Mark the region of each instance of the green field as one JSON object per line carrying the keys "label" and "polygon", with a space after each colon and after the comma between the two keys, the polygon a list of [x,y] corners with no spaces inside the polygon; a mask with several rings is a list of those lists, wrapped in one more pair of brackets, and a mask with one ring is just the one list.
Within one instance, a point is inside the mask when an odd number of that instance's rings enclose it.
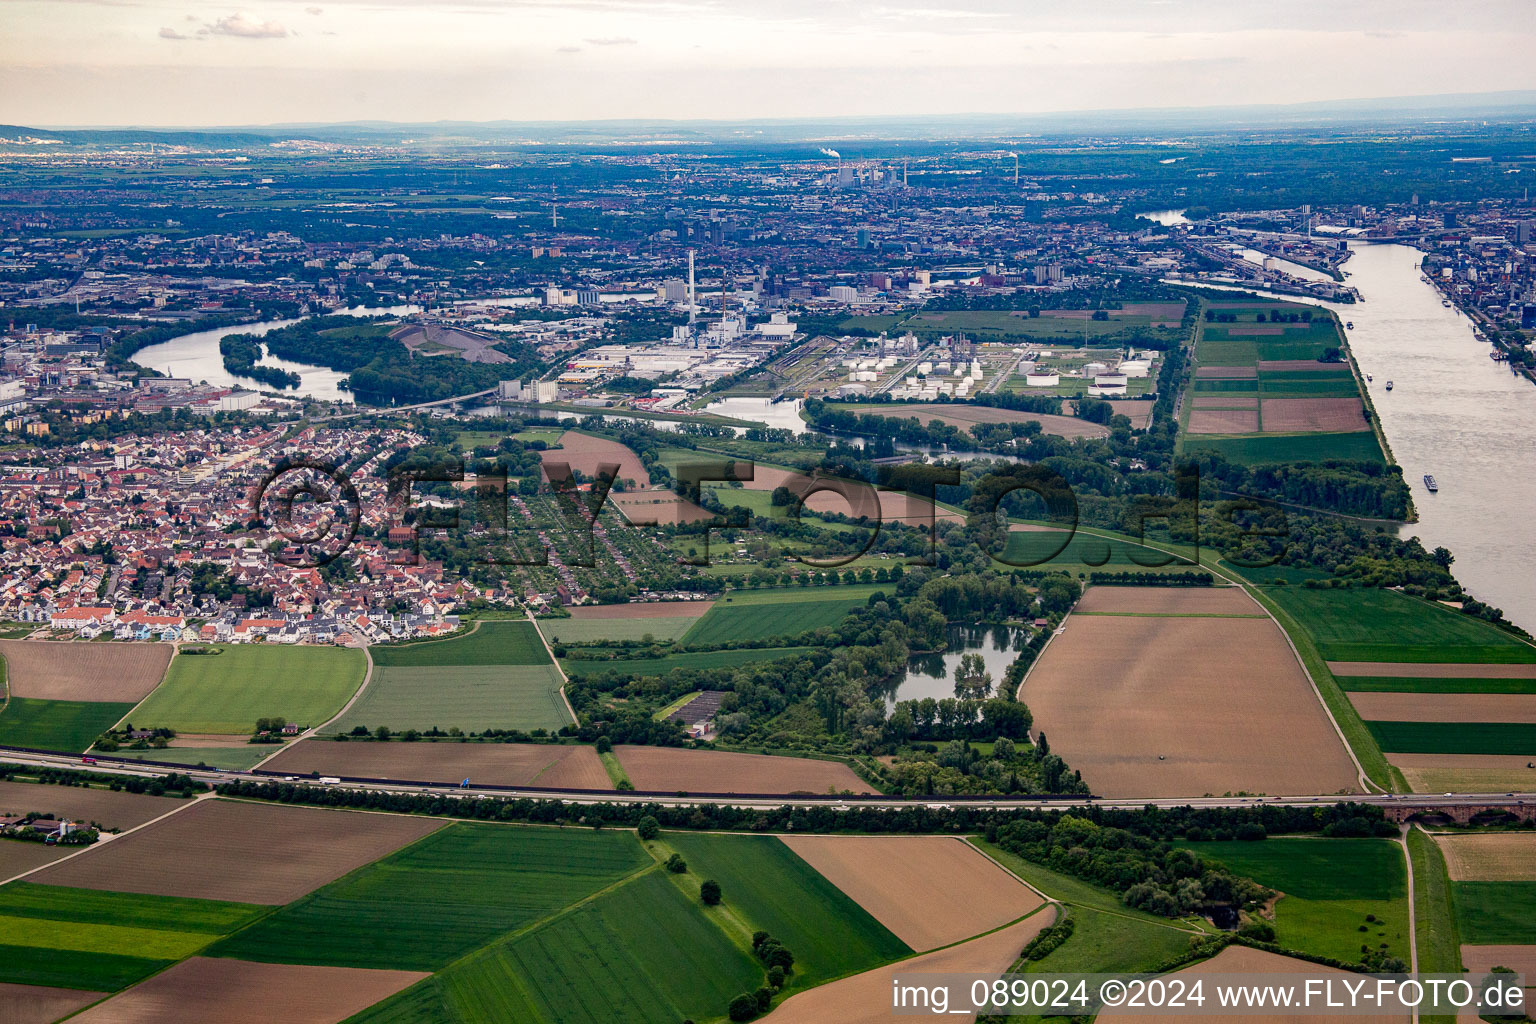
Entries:
{"label": "green field", "polygon": [[133,704],[62,701],[11,697],[0,713],[0,745],[76,753],[82,752],[100,735],[115,724],[133,708]]}
{"label": "green field", "polygon": [[1216,333],[1216,329],[1208,326],[1203,329],[1203,335],[1198,347],[1198,358],[1201,365],[1216,366],[1230,366],[1253,365],[1259,360],[1258,346],[1255,341],[1229,339],[1225,332]]}
{"label": "green field", "polygon": [[[1235,872],[1286,894],[1275,906],[1277,941],[1281,946],[1345,961],[1359,961],[1362,943],[1373,949],[1386,942],[1387,952],[1408,960],[1409,948],[1406,868],[1400,846],[1387,839],[1272,838],[1257,842],[1219,842],[1179,843],[1205,860],[1220,862]],[[1366,922],[1367,915],[1374,915],[1376,922]]]}
{"label": "green field", "polygon": [[1008,565],[1044,571],[1055,570],[1073,573],[1102,572],[1149,572],[1194,570],[1198,567],[1180,560],[1169,552],[1140,545],[1130,540],[1112,539],[1077,531],[1062,548],[1065,530],[1010,532],[1001,557]]}
{"label": "green field", "polygon": [[137,728],[170,727],[180,732],[236,735],[251,733],[258,718],[276,716],[308,727],[321,724],[339,710],[363,682],[366,661],[361,650],[330,647],[256,644],[218,646],[219,655],[177,655],[172,661],[164,682],[130,713],[130,719]]}
{"label": "green field", "polygon": [[1352,376],[1345,376],[1317,373],[1276,374],[1260,374],[1261,399],[1282,398],[1359,398],[1359,391]]}
{"label": "green field", "polygon": [[421,641],[371,647],[370,653],[376,666],[413,667],[511,665],[546,665],[549,659],[533,624],[525,620],[492,620],[480,622],[472,632],[443,640]]}
{"label": "green field", "polygon": [[1491,723],[1367,721],[1367,726],[1384,752],[1415,753],[1530,755],[1536,754],[1536,724],[1499,722]]}
{"label": "green field", "polygon": [[434,971],[506,932],[529,925],[601,889],[651,862],[631,832],[457,823],[314,892],[219,945],[211,955],[274,962]]}
{"label": "green field", "polygon": [[801,655],[817,650],[811,647],[790,647],[786,648],[758,648],[684,653],[649,659],[583,660],[564,659],[561,664],[568,676],[575,677],[595,676],[611,672],[628,675],[662,675],[680,669],[708,669],[728,667]]}
{"label": "green field", "polygon": [[1533,923],[1536,919],[1536,882],[1506,882],[1451,882],[1452,894],[1461,941],[1470,944],[1530,944],[1533,940]]}
{"label": "green field", "polygon": [[395,731],[459,728],[476,732],[491,728],[531,730],[539,728],[554,730],[572,722],[559,691],[563,681],[555,665],[548,663],[541,665],[505,665],[375,668],[369,687],[344,716],[328,727],[327,732],[346,732],[361,724],[373,729],[384,725]]}
{"label": "green field", "polygon": [[1392,591],[1371,588],[1319,589],[1290,587],[1269,589],[1266,594],[1285,609],[1312,635],[1325,659],[1342,661],[1527,663],[1536,661],[1536,648],[1487,623],[1447,607]]}
{"label": "green field", "polygon": [[1444,859],[1435,841],[1419,827],[1409,829],[1406,840],[1413,866],[1417,942],[1419,957],[1418,970],[1435,973],[1457,973],[1461,969],[1459,928],[1455,919],[1454,900]]}
{"label": "green field", "polygon": [[1192,384],[1193,391],[1201,394],[1212,393],[1254,393],[1258,391],[1258,383],[1256,378],[1196,378]]}
{"label": "green field", "polygon": [[184,898],[108,892],[15,882],[0,889],[0,933],[6,945],[0,948],[0,981],[111,991],[193,954],[221,936],[266,913],[266,907]]}
{"label": "green field", "polygon": [[580,620],[568,618],[552,618],[539,620],[538,628],[551,642],[578,643],[592,643],[608,641],[642,641],[648,635],[658,641],[680,639],[708,609],[700,606],[700,615],[652,618]]}
{"label": "green field", "polygon": [[1409,677],[1383,677],[1336,677],[1341,687],[1346,691],[1367,692],[1473,693],[1490,693],[1523,694],[1536,693],[1536,679],[1445,678]]}
{"label": "green field", "polygon": [[734,591],[722,599],[684,635],[684,641],[718,644],[738,643],[794,635],[823,626],[837,626],[850,611],[867,603],[868,596],[877,590],[892,590],[891,586],[867,585],[829,587],[784,588],[758,591]]}
{"label": "green field", "polygon": [[725,904],[754,930],[766,930],[795,954],[794,987],[808,987],[909,955],[913,951],[862,908],[775,837],[762,836],[668,832],[662,838],[688,861],[690,875],[700,879],[713,878],[721,884]]}
{"label": "green field", "polygon": [[1287,462],[1320,461],[1331,459],[1344,459],[1386,462],[1373,432],[1356,431],[1344,433],[1317,433],[1305,434],[1249,435],[1234,437],[1209,437],[1202,435],[1185,435],[1182,443],[1183,451],[1189,452],[1197,449],[1215,451],[1230,462],[1251,466]]}

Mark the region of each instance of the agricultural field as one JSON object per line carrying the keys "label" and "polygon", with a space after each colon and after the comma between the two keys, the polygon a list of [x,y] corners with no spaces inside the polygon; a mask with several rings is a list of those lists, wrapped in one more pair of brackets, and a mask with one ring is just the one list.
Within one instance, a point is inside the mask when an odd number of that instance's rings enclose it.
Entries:
{"label": "agricultural field", "polygon": [[560,436],[559,447],[546,449],[540,452],[540,459],[546,466],[555,463],[562,463],[589,478],[595,478],[602,464],[618,465],[617,479],[630,481],[641,489],[651,488],[649,475],[633,450],[618,442],[573,430],[567,430]]}
{"label": "agricultural field", "polygon": [[869,596],[883,587],[863,584],[831,587],[784,588],[756,591],[734,592],[722,599],[683,636],[684,642],[730,644],[792,636],[823,626],[836,626],[852,610],[867,603]]}
{"label": "agricultural field", "polygon": [[291,722],[314,727],[334,715],[362,684],[366,662],[360,650],[303,645],[245,644],[211,646],[218,654],[179,654],[171,663],[164,682],[127,716],[137,728],[169,727],[179,732],[238,735],[251,733],[258,718],[280,716]]}
{"label": "agricultural field", "polygon": [[588,606],[569,609],[570,618],[542,618],[537,624],[540,631],[550,642],[585,643],[608,641],[640,641],[648,635],[659,641],[677,640],[713,606],[713,601],[690,601]]}
{"label": "agricultural field", "polygon": [[1340,589],[1290,587],[1269,589],[1266,593],[1313,636],[1322,655],[1331,662],[1497,663],[1501,664],[1536,663],[1536,648],[1489,624],[1453,609],[1393,591],[1371,588]]}
{"label": "agricultural field", "polygon": [[141,700],[159,685],[172,658],[173,645],[160,643],[102,643],[14,640],[0,640],[0,658],[4,658],[6,686],[11,696],[39,700],[79,702],[133,703]]}
{"label": "agricultural field", "polygon": [[372,971],[324,967],[261,964],[193,957],[72,1019],[87,1024],[151,1024],[165,1020],[217,1021],[221,1024],[266,1024],[274,1019],[274,1006],[279,1006],[284,1024],[332,1024],[423,978],[418,972]]}
{"label": "agricultural field", "polygon": [[471,631],[448,639],[373,646],[370,654],[376,666],[395,667],[473,666],[492,665],[546,665],[549,660],[533,624],[525,620],[489,620],[478,622]]}
{"label": "agricultural field", "polygon": [[112,727],[135,707],[130,703],[89,702],[68,700],[46,700],[12,696],[0,709],[0,745],[72,753],[83,752],[103,733]]}
{"label": "agricultural field", "polygon": [[1205,860],[1212,860],[1285,895],[1274,904],[1276,941],[1284,947],[1348,962],[1360,960],[1362,943],[1408,961],[1409,947],[1406,868],[1401,847],[1393,841],[1380,839],[1280,838],[1251,841],[1180,843]]}
{"label": "agricultural field", "polygon": [[616,882],[651,863],[632,832],[577,830],[458,822],[303,898],[211,950],[212,955],[259,961],[433,971],[507,932],[524,928]]}
{"label": "agricultural field", "polygon": [[[1237,792],[1280,794],[1352,792],[1358,788],[1357,771],[1284,635],[1273,622],[1259,618],[1194,616],[1177,612],[1181,599],[1176,592],[1166,597],[1146,596],[1171,614],[1069,616],[1024,680],[1021,697],[1034,711],[1035,725],[1097,795],[1117,797]],[[1245,669],[1234,679],[1231,667],[1239,658]]]}
{"label": "agricultural field", "polygon": [[1434,838],[1445,858],[1449,878],[1455,881],[1505,881],[1536,882],[1536,832],[1496,832],[1492,833],[1437,833]]}
{"label": "agricultural field", "polygon": [[1266,617],[1262,609],[1239,587],[1205,587],[1183,588],[1096,586],[1087,588],[1073,612],[1080,615],[1106,614],[1175,616],[1180,615],[1211,616]]}
{"label": "agricultural field", "polygon": [[1043,571],[1058,571],[1081,575],[1094,571],[1155,573],[1187,571],[1197,567],[1170,552],[1138,544],[1129,538],[1105,537],[1079,530],[1068,535],[1068,531],[1017,523],[1011,526],[1007,541],[999,558],[1007,566]]}
{"label": "agricultural field", "polygon": [[125,829],[136,827],[185,805],[185,801],[179,797],[157,796],[81,786],[62,786],[0,780],[0,816],[35,812],[55,816],[61,815],[90,822],[95,821],[108,828]]}
{"label": "agricultural field", "polygon": [[784,836],[783,844],[860,905],[913,950],[921,952],[964,939],[1021,918],[1043,904],[1040,896],[963,840],[949,837]]}
{"label": "agricultural field", "polygon": [[194,953],[266,912],[261,906],[159,895],[137,895],[15,882],[0,888],[0,981],[111,992]]}
{"label": "agricultural field", "polygon": [[1070,438],[1086,437],[1103,438],[1109,435],[1109,428],[1076,417],[1024,412],[996,407],[967,404],[961,401],[939,404],[899,403],[877,405],[857,404],[840,405],[834,402],[831,407],[861,414],[882,416],[903,420],[915,418],[925,425],[938,422],[969,431],[978,424],[1038,422],[1044,433]]}
{"label": "agricultural field", "polygon": [[0,983],[0,1019],[15,1024],[50,1024],[101,998],[106,993],[101,993],[40,986]]}
{"label": "agricultural field", "polygon": [[442,826],[440,820],[205,799],[155,823],[32,875],[30,881],[59,886],[268,905],[283,905]]}
{"label": "agricultural field", "polygon": [[841,761],[665,747],[618,745],[613,750],[636,789],[653,792],[727,793],[870,793],[874,790]]}
{"label": "agricultural field", "polygon": [[264,765],[263,770],[285,774],[404,780],[455,784],[468,777],[473,784],[588,789],[611,789],[611,784],[593,747],[584,745],[430,741],[414,742],[343,742],[309,739],[290,746]]}
{"label": "agricultural field", "polygon": [[1390,757],[1391,764],[1399,770],[1414,792],[1527,792],[1536,790],[1536,768],[1532,767],[1533,758],[1529,755],[1392,753]]}
{"label": "agricultural field", "polygon": [[599,660],[563,658],[561,666],[569,677],[599,676],[608,673],[660,676],[679,669],[705,669],[729,667],[802,655],[816,649],[811,647],[790,647],[786,648],[747,648],[673,654],[658,658]]}
{"label": "agricultural field", "polygon": [[[1530,925],[1536,910],[1536,832],[1475,833],[1438,833],[1432,834],[1445,859],[1451,887],[1451,898],[1464,959],[1470,967],[1497,957],[1509,957],[1519,961],[1493,960],[1516,969],[1536,961],[1536,937]],[[1486,947],[1519,947],[1495,950]]]}

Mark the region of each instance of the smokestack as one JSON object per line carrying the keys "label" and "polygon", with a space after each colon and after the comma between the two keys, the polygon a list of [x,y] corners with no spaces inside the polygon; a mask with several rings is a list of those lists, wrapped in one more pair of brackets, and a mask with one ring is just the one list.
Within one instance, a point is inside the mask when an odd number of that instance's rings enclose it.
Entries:
{"label": "smokestack", "polygon": [[695,281],[694,262],[695,250],[689,249],[688,254],[688,294],[689,316],[689,325],[693,326],[695,322]]}

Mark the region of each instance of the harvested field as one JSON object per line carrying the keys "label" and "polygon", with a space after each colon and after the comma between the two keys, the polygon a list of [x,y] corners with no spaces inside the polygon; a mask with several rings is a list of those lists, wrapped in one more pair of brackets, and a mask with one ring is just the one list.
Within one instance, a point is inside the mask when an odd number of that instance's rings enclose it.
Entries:
{"label": "harvested field", "polygon": [[1481,693],[1354,692],[1349,697],[1362,719],[1369,721],[1460,722],[1488,722],[1536,724],[1536,694]]}
{"label": "harvested field", "polygon": [[1132,400],[1108,400],[1115,415],[1125,415],[1130,419],[1133,429],[1145,429],[1150,421],[1154,403],[1148,401]]}
{"label": "harvested field", "polygon": [[1314,372],[1340,374],[1350,374],[1350,367],[1345,363],[1327,363],[1314,360],[1293,359],[1289,360],[1259,360],[1257,366],[1259,371],[1300,372]]}
{"label": "harvested field", "polygon": [[572,619],[580,621],[593,620],[673,618],[678,617],[698,618],[713,606],[714,601],[671,601],[573,607],[568,610]]}
{"label": "harvested field", "polygon": [[1371,430],[1370,423],[1364,417],[1364,406],[1360,398],[1279,398],[1262,400],[1261,405],[1264,432],[1346,432]]}
{"label": "harvested field", "polygon": [[[1536,944],[1515,944],[1493,945],[1464,944],[1459,947],[1464,969],[1477,975],[1486,972],[1497,966],[1507,967],[1524,976],[1527,983],[1525,988],[1526,1006],[1531,1007],[1536,999]],[[1480,1018],[1471,1013],[1464,1013],[1457,1020],[1480,1024]]]}
{"label": "harvested field", "polygon": [[1256,410],[1258,399],[1256,394],[1208,395],[1193,395],[1193,409],[1197,410],[1208,409],[1251,409]]}
{"label": "harvested field", "polygon": [[182,962],[72,1019],[83,1024],[169,1024],[217,1021],[221,1024],[269,1024],[277,1019],[286,1024],[334,1024],[430,975],[420,972],[286,965],[197,957]]}
{"label": "harvested field", "polygon": [[619,465],[618,478],[634,481],[640,488],[649,489],[652,485],[648,474],[635,452],[619,442],[568,430],[560,436],[560,448],[543,450],[539,453],[542,464],[565,463],[573,470],[594,478],[598,475],[598,465],[605,463]]}
{"label": "harvested field", "polygon": [[[714,602],[681,602],[670,604],[666,615],[640,614],[639,610],[655,606],[641,605],[600,606],[601,610],[618,609],[633,609],[638,612],[633,616],[618,615],[601,617],[545,618],[538,621],[540,632],[551,641],[578,643],[643,640],[648,633],[655,640],[679,640],[703,614],[707,612]],[[595,610],[578,608],[571,611]],[[689,608],[685,613],[681,606]]]}
{"label": "harvested field", "polygon": [[781,836],[785,844],[917,952],[934,949],[1001,926],[1028,913],[1044,902],[1041,896],[964,841],[951,837]]}
{"label": "harvested field", "polygon": [[1337,677],[1371,677],[1375,676],[1400,677],[1486,679],[1536,679],[1536,664],[1419,664],[1409,663],[1328,661],[1329,671]]}
{"label": "harvested field", "polygon": [[437,742],[339,742],[312,739],[300,741],[264,765],[262,770],[283,774],[372,778],[455,784],[467,777],[475,784],[560,788],[611,789],[612,785],[596,752],[589,746],[544,744]]}
{"label": "harvested field", "polygon": [[[792,996],[763,1019],[774,1024],[876,1024],[911,1020],[890,1011],[891,979],[899,973],[948,972],[985,973],[1005,971],[1014,962],[1020,949],[1055,920],[1055,908],[1047,907],[1011,926],[981,937],[843,979]],[[974,1015],[948,1014],[946,1020],[974,1021]]]}
{"label": "harvested field", "polygon": [[1434,838],[1444,856],[1449,876],[1453,881],[1536,881],[1536,833],[1510,833],[1453,834],[1436,834]]}
{"label": "harvested field", "polygon": [[1063,634],[1054,637],[1024,682],[1022,698],[1034,710],[1036,727],[1048,734],[1053,749],[1078,770],[1094,793],[1108,797],[1159,797],[1238,791],[1280,795],[1357,792],[1357,771],[1283,634],[1271,620],[1242,618],[1070,616]]}
{"label": "harvested field", "polygon": [[[1213,958],[1175,972],[1174,976],[1195,976],[1217,973],[1240,974],[1290,974],[1351,976],[1347,972],[1264,951],[1234,945],[1226,948]],[[1244,1024],[1251,1021],[1257,1024],[1358,1024],[1365,1021],[1410,1021],[1410,1014],[1336,1015],[1256,1013],[1252,1014],[1224,1014],[1203,1019],[1226,1024]],[[1130,1024],[1146,1019],[1136,1014],[1106,1010],[1095,1018],[1096,1024]]]}
{"label": "harvested field", "polygon": [[1205,379],[1235,379],[1256,378],[1258,372],[1253,365],[1241,366],[1202,366],[1197,367],[1195,377]]}
{"label": "harvested field", "polygon": [[636,790],[701,793],[751,793],[780,794],[804,792],[821,794],[846,791],[868,795],[874,791],[844,763],[791,757],[646,746],[620,745],[613,749]]}
{"label": "harvested field", "polygon": [[1188,422],[1188,432],[1192,434],[1217,434],[1250,433],[1257,431],[1259,424],[1257,410],[1227,410],[1206,408],[1192,410]]}
{"label": "harvested field", "polygon": [[1534,758],[1526,755],[1390,753],[1388,761],[1400,770],[1415,792],[1525,792],[1536,790],[1536,768],[1529,767]]}
{"label": "harvested field", "polygon": [[104,996],[104,993],[4,983],[0,987],[0,1020],[10,1024],[49,1024]]}
{"label": "harvested field", "polygon": [[5,659],[7,684],[13,697],[92,702],[137,702],[149,694],[163,679],[173,652],[173,645],[157,643],[101,643],[13,640],[0,640],[0,655]]}
{"label": "harvested field", "polygon": [[1086,590],[1075,611],[1082,613],[1123,613],[1157,615],[1243,615],[1264,616],[1263,610],[1239,587],[1177,588],[1147,587],[1094,586]]}
{"label": "harvested field", "polygon": [[902,419],[916,418],[925,424],[939,422],[967,430],[977,424],[1039,422],[1046,433],[1068,438],[1085,437],[1107,437],[1109,432],[1106,427],[1073,417],[1025,412],[987,406],[969,405],[957,402],[944,404],[893,404],[876,407],[875,414]]}
{"label": "harvested field", "polygon": [[714,518],[712,512],[682,498],[673,491],[663,488],[609,494],[608,500],[617,508],[632,525],[675,525],[681,523],[691,523]]}
{"label": "harvested field", "polygon": [[185,805],[183,799],[92,788],[0,781],[0,814],[41,812],[98,822],[109,828],[126,829],[135,827]]}
{"label": "harvested field", "polygon": [[275,905],[285,904],[442,826],[440,819],[209,800],[35,875],[30,881],[73,887]]}
{"label": "harvested field", "polygon": [[[50,863],[71,852],[77,852],[75,848],[31,842],[3,841],[0,845],[0,883]],[[4,1006],[4,996],[0,994],[0,1011]],[[7,1020],[1,1011],[0,1021]]]}

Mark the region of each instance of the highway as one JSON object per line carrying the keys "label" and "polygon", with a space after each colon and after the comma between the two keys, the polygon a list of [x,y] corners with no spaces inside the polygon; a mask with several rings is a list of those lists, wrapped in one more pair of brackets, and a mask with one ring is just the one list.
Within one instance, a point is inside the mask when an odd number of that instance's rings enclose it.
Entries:
{"label": "highway", "polygon": [[580,804],[611,803],[644,803],[678,807],[720,803],[741,808],[795,806],[873,807],[891,809],[913,807],[1044,810],[1080,806],[1133,810],[1151,807],[1243,808],[1261,805],[1284,806],[1311,806],[1344,801],[1384,807],[1433,810],[1459,806],[1506,807],[1523,816],[1525,807],[1536,807],[1536,792],[1481,794],[1375,794],[1295,796],[1106,798],[1084,797],[967,797],[939,796],[904,798],[886,796],[689,794],[550,789],[477,785],[462,788],[456,784],[384,779],[345,778],[338,784],[324,784],[313,778],[261,771],[238,771],[153,765],[92,754],[89,761],[77,755],[57,755],[0,746],[0,762],[29,766],[79,770],[126,776],[153,777],[178,773],[212,785],[231,781],[284,782],[334,789],[465,798],[519,798],[557,800]]}

